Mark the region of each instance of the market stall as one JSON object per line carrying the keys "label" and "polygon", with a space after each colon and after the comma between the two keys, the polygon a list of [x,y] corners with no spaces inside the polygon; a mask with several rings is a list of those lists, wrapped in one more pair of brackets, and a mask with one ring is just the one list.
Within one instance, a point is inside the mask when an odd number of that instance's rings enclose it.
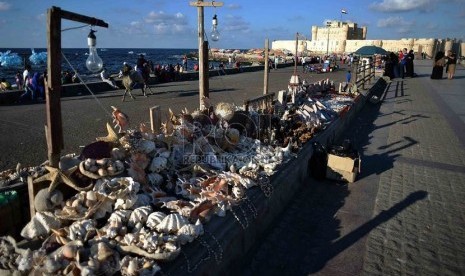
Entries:
{"label": "market stall", "polygon": [[222,102],[210,106],[205,110],[175,114],[171,111],[159,134],[142,125],[137,129],[127,129],[127,118],[122,110],[113,107],[115,128],[108,124],[108,135],[86,146],[80,153],[61,156],[59,169],[43,165],[8,175],[9,185],[28,177],[32,219],[21,231],[21,236],[27,240],[19,247],[13,238],[0,237],[0,271],[19,271],[23,273],[76,273],[84,275],[120,273],[126,275],[158,272],[179,275],[189,273],[211,275],[226,271],[247,252],[290,200],[300,185],[308,181],[308,161],[312,153],[312,142],[329,143],[342,132],[365,102],[366,95],[337,94],[331,81],[323,80],[313,84],[303,83],[282,93],[278,102],[269,97],[249,101],[246,108]]}

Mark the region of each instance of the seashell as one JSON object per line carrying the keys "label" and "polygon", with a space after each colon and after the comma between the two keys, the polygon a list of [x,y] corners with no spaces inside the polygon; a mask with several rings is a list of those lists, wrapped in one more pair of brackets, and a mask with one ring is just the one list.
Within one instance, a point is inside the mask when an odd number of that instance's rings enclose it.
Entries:
{"label": "seashell", "polygon": [[131,213],[128,223],[128,226],[133,227],[138,223],[146,224],[145,223],[149,215],[149,214],[153,212],[151,207],[149,206],[145,206],[137,208]]}
{"label": "seashell", "polygon": [[143,152],[147,154],[148,154],[155,150],[156,149],[155,142],[148,140],[143,139],[139,141],[138,146],[136,150]]}
{"label": "seashell", "polygon": [[234,106],[232,104],[223,102],[219,102],[215,107],[215,115],[221,119],[228,121],[229,120],[233,117],[235,110]]}
{"label": "seashell", "polygon": [[36,211],[40,212],[47,211],[51,211],[56,207],[60,205],[63,201],[63,195],[58,189],[54,189],[54,190],[50,192],[48,188],[40,189],[34,199],[34,206],[36,210]]}
{"label": "seashell", "polygon": [[91,158],[87,158],[84,162],[84,167],[87,171],[88,170],[93,166],[95,166],[96,162],[96,160]]}
{"label": "seashell", "polygon": [[73,223],[69,226],[69,238],[72,240],[86,241],[94,236],[95,236],[97,230],[96,228],[95,221],[90,219],[86,219],[86,220],[77,221]]}
{"label": "seashell", "polygon": [[122,161],[118,160],[117,159],[114,163],[114,166],[117,171],[124,171],[125,167],[124,168],[124,163]]}
{"label": "seashell", "polygon": [[149,167],[149,171],[159,173],[163,170],[167,168],[167,164],[168,162],[167,158],[161,157],[154,157]]}
{"label": "seashell", "polygon": [[65,171],[79,165],[79,164],[81,161],[76,154],[72,153],[74,154],[68,154],[61,157],[58,165],[60,170]]}
{"label": "seashell", "polygon": [[232,189],[232,192],[235,198],[240,199],[244,197],[245,195],[245,191],[243,186],[241,185],[234,185]]}
{"label": "seashell", "polygon": [[113,148],[111,151],[111,157],[115,160],[124,160],[125,156],[126,156],[126,152],[123,150],[119,148]]}
{"label": "seashell", "polygon": [[160,232],[167,233],[175,233],[183,226],[189,223],[186,217],[183,216],[177,213],[172,213],[174,214],[170,214],[167,216],[156,226],[156,230]]}
{"label": "seashell", "polygon": [[123,239],[123,242],[127,245],[129,245],[134,244],[138,242],[138,235],[136,234],[130,233],[126,233]]}
{"label": "seashell", "polygon": [[157,211],[158,212],[154,212],[149,215],[146,222],[146,226],[150,228],[152,230],[156,229],[156,226],[167,216],[165,213]]}
{"label": "seashell", "polygon": [[96,172],[98,171],[98,167],[94,165],[90,166],[86,166],[85,163],[87,161],[82,161],[79,165],[79,170],[83,175],[92,179],[99,179],[100,177],[101,176],[95,173]]}
{"label": "seashell", "polygon": [[203,231],[203,226],[200,221],[201,220],[197,220],[196,224],[187,224],[180,228],[177,233],[178,237],[178,241],[179,241],[181,245],[183,245],[189,242],[191,242],[198,237],[203,234],[204,230]]}
{"label": "seashell", "polygon": [[108,175],[108,171],[107,170],[103,168],[99,168],[98,171],[99,176],[104,177]]}
{"label": "seashell", "polygon": [[138,196],[136,195],[127,195],[125,198],[125,199],[118,198],[115,203],[114,208],[117,209],[129,209],[133,207],[136,203],[138,199]]}
{"label": "seashell", "polygon": [[108,220],[109,221],[119,221],[124,224],[127,223],[132,212],[131,210],[125,210],[121,209],[119,210],[115,210],[110,216]]}
{"label": "seashell", "polygon": [[153,186],[158,187],[162,184],[163,184],[164,180],[163,176],[157,173],[149,173],[151,174],[147,174],[147,178],[149,182],[149,184]]}
{"label": "seashell", "polygon": [[161,269],[154,261],[144,257],[133,257],[126,255],[120,262],[121,269],[121,273],[123,276],[146,275],[156,275],[157,272],[161,270]]}
{"label": "seashell", "polygon": [[107,167],[111,161],[111,159],[109,158],[103,158],[101,159],[97,159],[95,162],[97,166],[102,167]]}
{"label": "seashell", "polygon": [[86,199],[91,201],[95,201],[97,200],[97,196],[95,192],[95,191],[90,190],[92,191],[87,191],[86,194]]}
{"label": "seashell", "polygon": [[51,229],[57,229],[61,227],[61,222],[50,212],[37,212],[28,224],[23,228],[21,232],[21,236],[27,239],[33,239],[42,236],[50,234]]}

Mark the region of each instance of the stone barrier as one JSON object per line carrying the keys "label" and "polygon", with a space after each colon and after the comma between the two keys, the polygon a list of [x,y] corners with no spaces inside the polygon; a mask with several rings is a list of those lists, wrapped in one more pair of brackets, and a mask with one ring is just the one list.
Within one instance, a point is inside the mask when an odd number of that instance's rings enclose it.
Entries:
{"label": "stone barrier", "polygon": [[278,172],[269,179],[274,191],[267,198],[261,188],[254,188],[247,191],[247,199],[239,206],[233,207],[232,212],[228,211],[225,217],[214,216],[208,223],[204,224],[205,234],[189,244],[182,247],[182,252],[178,258],[170,263],[162,264],[162,271],[168,275],[184,275],[192,273],[196,275],[238,275],[240,268],[247,264],[246,255],[262,241],[264,233],[278,220],[281,213],[287,206],[302,185],[311,185],[313,180],[309,172],[309,161],[313,151],[312,142],[319,142],[324,145],[330,145],[350,126],[357,114],[363,107],[372,94],[381,94],[386,83],[381,77],[370,90],[364,91],[357,98],[354,104],[324,130],[318,134],[303,147],[296,158],[281,166]]}
{"label": "stone barrier", "polygon": [[[66,97],[86,95],[90,95],[90,93],[83,83],[77,83],[75,84],[68,84],[62,85],[61,97]],[[23,91],[17,90],[11,90],[13,91],[0,92],[0,105],[4,105],[13,104],[19,101],[19,99]],[[97,94],[114,90],[110,85],[102,81],[98,81],[94,82],[86,82],[86,84],[93,93]],[[224,68],[226,75],[250,72],[260,71],[264,69],[263,64],[258,66],[244,66],[239,69],[235,68]],[[184,73],[179,74],[177,81],[186,81],[199,80],[199,72],[189,71]],[[211,69],[209,73],[210,78],[220,76],[218,69]],[[149,85],[152,85],[162,83],[155,77],[151,77],[149,80]],[[122,80],[120,79],[115,79],[116,84],[123,89]],[[290,63],[285,64],[279,64],[280,68],[294,65]]]}

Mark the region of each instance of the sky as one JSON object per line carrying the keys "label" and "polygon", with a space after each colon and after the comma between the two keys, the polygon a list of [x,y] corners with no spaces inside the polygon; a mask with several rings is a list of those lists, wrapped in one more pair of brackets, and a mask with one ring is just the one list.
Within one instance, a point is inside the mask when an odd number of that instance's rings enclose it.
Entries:
{"label": "sky", "polygon": [[[219,42],[208,39],[211,48],[239,49],[263,48],[267,37],[270,41],[295,39],[296,33],[301,34],[301,38],[311,39],[311,25],[323,26],[327,20],[341,20],[354,22],[361,26],[368,26],[367,39],[436,38],[457,38],[465,41],[465,0],[340,0],[336,1],[320,0],[225,0],[222,7],[208,7],[204,8],[206,33],[210,35],[213,15],[217,13],[220,36]],[[0,0],[0,48],[45,48],[47,43],[47,10],[53,6],[59,7],[63,10],[101,19],[109,24],[109,28],[95,27],[97,39],[97,48],[198,48],[197,28],[197,8],[189,5],[190,1],[186,0],[17,0]],[[62,19],[62,48],[85,48],[90,27],[81,23]],[[344,9],[348,14],[340,13]],[[84,27],[67,30],[76,27]]]}

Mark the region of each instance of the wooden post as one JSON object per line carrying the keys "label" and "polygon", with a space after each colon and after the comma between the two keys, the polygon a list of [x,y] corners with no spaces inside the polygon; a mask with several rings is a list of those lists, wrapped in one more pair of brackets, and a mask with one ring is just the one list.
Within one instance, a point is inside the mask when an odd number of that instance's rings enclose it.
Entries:
{"label": "wooden post", "polygon": [[365,89],[366,75],[366,67],[365,63],[367,62],[363,61],[362,62],[362,87],[363,91]]}
{"label": "wooden post", "polygon": [[151,129],[154,134],[158,134],[160,133],[161,125],[161,109],[159,105],[150,108],[150,115]]}
{"label": "wooden post", "polygon": [[[202,100],[205,95],[205,88],[204,83],[206,78],[205,77],[204,73],[205,69],[204,56],[204,50],[203,52],[204,46],[204,10],[203,6],[197,6],[198,16],[198,53],[199,59],[198,57],[199,67],[199,98],[200,110],[203,110],[205,107]],[[203,0],[199,0],[198,2],[203,2]]]}
{"label": "wooden post", "polygon": [[[190,2],[190,6],[196,6],[198,11],[198,42],[199,56],[198,60],[199,64],[199,105],[201,110],[205,109],[203,97],[208,97],[208,63],[208,44],[207,46],[207,50],[205,50],[204,45],[204,34],[205,36],[204,27],[204,7],[219,7],[223,6],[223,2],[204,2],[203,0],[199,0],[195,2]],[[207,62],[205,62],[205,58],[207,58]],[[207,64],[207,67],[204,66]]]}
{"label": "wooden post", "polygon": [[61,20],[62,18],[83,23],[91,24],[95,26],[108,27],[108,24],[99,19],[78,14],[62,10],[54,6],[47,10],[47,78],[45,82],[46,108],[46,120],[47,124],[46,131],[46,136],[48,151],[48,155],[49,165],[53,167],[58,167],[61,149],[63,148],[63,136],[61,112]]}
{"label": "wooden post", "polygon": [[297,74],[297,63],[298,47],[298,38],[299,34],[297,31],[296,36],[295,45],[295,49],[294,66],[294,76],[298,75]]}
{"label": "wooden post", "polygon": [[265,57],[264,72],[264,88],[263,93],[265,96],[268,92],[268,85],[269,67],[269,40],[268,37],[265,41],[265,54],[264,59]]}
{"label": "wooden post", "polygon": [[203,96],[209,98],[209,56],[208,51],[209,45],[208,41],[204,41],[203,44],[203,57],[204,55],[203,64],[204,62],[203,89],[204,93]]}
{"label": "wooden post", "polygon": [[49,166],[58,167],[61,149],[63,148],[63,137],[61,113],[61,45],[61,9],[56,7],[52,7],[47,14],[48,27],[47,32],[47,80],[45,83],[46,105],[47,115],[46,113],[47,130],[46,134],[47,142]]}

